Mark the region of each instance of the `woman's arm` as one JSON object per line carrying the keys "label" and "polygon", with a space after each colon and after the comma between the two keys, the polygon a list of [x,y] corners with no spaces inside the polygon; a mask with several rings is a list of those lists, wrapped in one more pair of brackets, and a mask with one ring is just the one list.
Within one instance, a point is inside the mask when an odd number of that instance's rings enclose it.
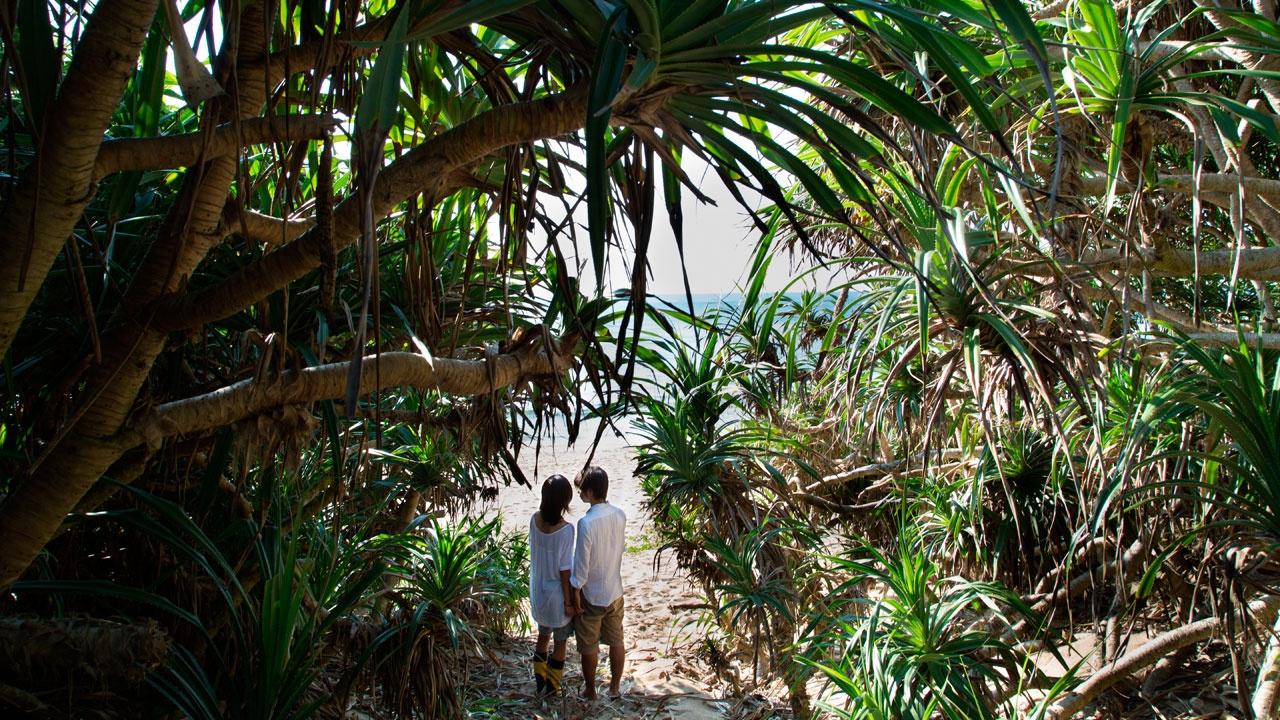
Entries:
{"label": "woman's arm", "polygon": [[565,613],[570,617],[576,616],[579,612],[576,600],[576,593],[569,582],[571,573],[571,570],[560,570],[559,575],[564,604]]}

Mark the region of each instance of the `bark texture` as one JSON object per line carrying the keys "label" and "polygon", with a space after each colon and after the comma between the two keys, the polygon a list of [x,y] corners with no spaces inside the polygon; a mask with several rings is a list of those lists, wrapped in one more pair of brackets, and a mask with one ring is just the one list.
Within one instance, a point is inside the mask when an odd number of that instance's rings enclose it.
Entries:
{"label": "bark texture", "polygon": [[[0,505],[0,587],[7,587],[25,571],[77,503],[118,457],[118,443],[114,438],[128,417],[155,360],[164,347],[166,334],[150,326],[155,301],[181,286],[211,247],[222,239],[222,215],[237,167],[236,157],[222,155],[187,173],[175,202],[160,225],[147,254],[102,337],[103,360],[86,374],[79,415],[50,442],[33,470]],[[241,75],[232,95],[207,103],[202,121],[207,132],[232,119],[256,116],[264,104],[267,89],[260,79]],[[276,4],[259,2],[249,5],[242,16],[235,56],[219,58],[222,63],[242,63],[265,57],[268,46],[262,18],[271,17]],[[92,173],[97,163],[90,157],[87,170]]]}
{"label": "bark texture", "polygon": [[167,169],[193,166],[216,157],[233,155],[246,146],[282,141],[292,141],[322,138],[338,124],[333,118],[321,115],[275,116],[247,119],[237,123],[226,123],[207,133],[202,132],[152,138],[126,138],[110,140],[103,143],[96,162],[96,177],[100,179],[116,172],[136,170]]}
{"label": "bark texture", "polygon": [[101,0],[94,10],[48,116],[47,127],[34,160],[24,171],[0,218],[0,322],[0,358],[6,354],[35,295],[95,191],[94,180],[96,160],[106,130],[128,80],[134,71],[142,44],[156,11],[157,0]]}
{"label": "bark texture", "polygon": [[1258,720],[1276,717],[1280,710],[1280,614],[1272,627],[1270,636],[1265,646],[1256,686],[1252,700],[1253,716]]}
{"label": "bark texture", "polygon": [[[491,110],[417,146],[379,173],[374,191],[373,216],[381,218],[411,195],[422,191],[440,196],[458,171],[504,147],[562,135],[579,129],[585,122],[587,99],[585,88],[577,88],[555,96]],[[324,240],[318,232],[308,234],[266,256],[214,286],[188,294],[158,310],[155,325],[168,330],[184,330],[230,316],[320,266]],[[359,198],[354,195],[336,206],[333,215],[333,240],[339,248],[350,244],[359,237]]]}
{"label": "bark texture", "polygon": [[[1198,255],[1200,275],[1212,275],[1231,276],[1238,257],[1239,261],[1238,274],[1240,278],[1273,281],[1280,281],[1280,247],[1264,247],[1202,251]],[[1122,266],[1126,261],[1151,271],[1154,275],[1190,278],[1195,274],[1197,258],[1195,252],[1169,247],[1162,248],[1132,251],[1127,259],[1121,250],[1104,251],[1082,259],[1082,263],[1096,268]]]}
{"label": "bark texture", "polygon": [[61,688],[92,682],[107,684],[123,683],[137,685],[166,659],[170,643],[169,638],[154,622],[125,624],[93,619],[58,619],[0,618],[0,678],[30,690]]}
{"label": "bark texture", "polygon": [[[1065,720],[1076,715],[1104,691],[1126,678],[1166,656],[1186,646],[1206,640],[1221,629],[1224,623],[1218,616],[1197,621],[1161,634],[1108,664],[1069,694],[1049,707],[1045,716],[1049,720]],[[1256,599],[1247,605],[1249,613],[1255,620],[1270,625],[1280,607],[1280,596],[1268,595]]]}
{"label": "bark texture", "polygon": [[[127,433],[124,445],[133,445],[142,440],[155,442],[164,437],[197,433],[227,425],[277,407],[329,399],[339,399],[345,395],[349,362],[338,362],[286,373],[276,380],[264,381],[249,379],[204,395],[160,405]],[[568,344],[560,349],[548,349],[538,345],[528,345],[514,353],[494,356],[484,360],[468,360],[449,358],[430,358],[413,352],[390,352],[365,359],[361,369],[360,393],[365,394],[382,389],[407,386],[465,396],[487,394],[534,377],[559,375],[571,366],[573,347]]]}

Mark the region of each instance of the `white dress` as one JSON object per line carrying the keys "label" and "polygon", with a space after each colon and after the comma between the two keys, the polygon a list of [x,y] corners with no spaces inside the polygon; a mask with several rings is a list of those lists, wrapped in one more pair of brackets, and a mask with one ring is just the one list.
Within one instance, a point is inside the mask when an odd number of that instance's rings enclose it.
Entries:
{"label": "white dress", "polygon": [[530,562],[530,602],[533,618],[538,625],[551,628],[561,628],[571,620],[564,612],[564,597],[560,582],[559,570],[572,571],[575,534],[573,523],[566,523],[560,529],[547,534],[537,527],[536,513],[531,517],[529,532]]}

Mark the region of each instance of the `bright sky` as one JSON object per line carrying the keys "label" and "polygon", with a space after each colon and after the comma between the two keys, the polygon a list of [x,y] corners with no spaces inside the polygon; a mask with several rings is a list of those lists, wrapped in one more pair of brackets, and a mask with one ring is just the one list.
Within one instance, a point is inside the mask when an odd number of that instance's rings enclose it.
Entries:
{"label": "bright sky", "polygon": [[[724,294],[734,291],[746,281],[759,234],[746,212],[733,197],[716,173],[692,153],[685,153],[683,167],[702,192],[714,200],[714,205],[699,202],[686,188],[681,202],[684,218],[685,262],[692,293]],[[650,275],[648,289],[651,294],[678,295],[685,293],[680,270],[680,256],[659,187],[649,253]],[[629,287],[631,260],[615,249],[608,260],[607,276],[611,291]],[[782,289],[794,275],[789,253],[781,253],[772,261],[764,289],[769,292]],[[583,204],[578,211],[578,239],[584,255],[577,263],[584,290],[588,292],[594,286],[592,269],[587,252],[586,210]],[[756,208],[766,206],[768,201],[751,191],[743,190],[744,197]],[[818,282],[828,282],[831,273],[817,273]],[[568,254],[572,254],[572,246],[562,242],[562,249]],[[805,281],[800,287],[813,286],[813,281]],[[800,256],[804,268],[811,264]]]}
{"label": "bright sky", "polygon": [[[732,290],[746,278],[759,234],[746,212],[724,186],[718,175],[696,158],[686,153],[687,173],[703,192],[715,200],[715,206],[699,202],[685,189],[682,201],[684,220],[685,258],[691,290],[696,293],[721,293]],[[663,203],[659,200],[650,249],[651,291],[657,294],[680,294],[684,292],[680,271],[680,262],[674,235]],[[768,203],[753,193],[746,197],[758,208]],[[770,277],[775,290],[786,282],[787,277]],[[773,272],[774,276],[787,269],[786,263],[779,263],[780,267]]]}

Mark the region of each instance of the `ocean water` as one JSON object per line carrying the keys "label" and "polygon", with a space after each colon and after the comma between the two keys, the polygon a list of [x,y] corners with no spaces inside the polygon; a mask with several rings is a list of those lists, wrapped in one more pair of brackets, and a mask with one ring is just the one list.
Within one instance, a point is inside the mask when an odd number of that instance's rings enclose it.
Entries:
{"label": "ocean water", "polygon": [[[736,314],[742,305],[743,295],[737,292],[725,293],[693,293],[692,298],[694,315],[710,321],[718,314],[728,318]],[[632,426],[634,415],[613,418],[613,427],[606,427],[602,437],[602,447],[629,445],[635,440]],[[661,353],[666,354],[661,344],[653,341],[672,339],[653,318],[647,318],[642,328],[641,343]],[[561,452],[567,449],[567,431],[563,418],[558,418],[543,437],[544,448],[549,448],[554,452]],[[661,294],[649,297],[649,306],[688,312],[689,298],[682,294]],[[696,347],[706,340],[706,331],[699,333],[690,324],[672,321],[671,326],[675,331],[675,339],[691,347]],[[595,437],[601,421],[595,418],[584,418],[581,422],[577,444],[589,444]],[[662,382],[653,371],[637,363],[634,376],[637,382]],[[591,406],[599,406],[599,400],[592,387],[583,387],[584,396]],[[792,299],[800,300],[799,292],[786,294]],[[619,321],[615,321],[612,332],[617,335]],[[616,347],[605,347],[612,357]],[[834,303],[834,298],[829,298],[828,303]]]}

